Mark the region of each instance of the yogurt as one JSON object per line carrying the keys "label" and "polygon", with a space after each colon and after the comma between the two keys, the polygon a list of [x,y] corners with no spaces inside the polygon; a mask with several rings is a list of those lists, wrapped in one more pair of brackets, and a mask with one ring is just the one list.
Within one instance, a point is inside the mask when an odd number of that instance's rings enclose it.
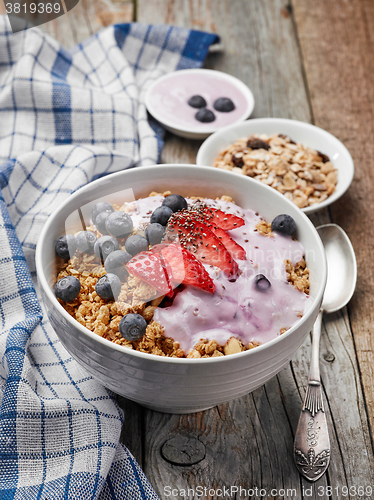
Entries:
{"label": "yogurt", "polygon": [[[208,130],[217,129],[233,123],[246,117],[245,113],[248,108],[247,98],[237,85],[222,76],[217,72],[206,70],[202,70],[198,72],[189,72],[179,71],[159,81],[154,85],[149,99],[151,111],[156,117],[160,117],[172,126],[191,129]],[[216,119],[212,122],[206,123],[198,121],[195,117],[198,110],[188,104],[189,97],[199,95],[205,99],[208,109],[214,113]],[[220,97],[227,97],[234,103],[235,109],[229,112],[220,112],[214,109],[213,102]]]}
{"label": "yogurt", "polygon": [[[236,280],[229,279],[219,268],[203,264],[217,286],[215,293],[211,294],[190,286],[185,286],[183,290],[176,295],[171,306],[163,308],[157,308],[154,313],[154,319],[164,327],[164,336],[173,338],[187,355],[200,339],[213,340],[224,346],[230,337],[236,337],[245,345],[254,342],[262,344],[279,336],[281,329],[288,329],[296,323],[305,310],[309,296],[295,288],[288,281],[284,262],[287,258],[294,265],[304,257],[304,249],[301,243],[289,237],[275,232],[273,238],[259,233],[255,226],[262,220],[260,215],[249,209],[242,209],[233,203],[217,200],[205,199],[204,202],[209,206],[218,208],[227,213],[232,213],[245,219],[245,225],[229,231],[230,236],[246,250],[246,260],[237,260],[240,272]],[[152,211],[163,202],[163,196],[153,196],[148,198],[138,200],[128,207],[136,226],[141,227],[148,223]],[[272,283],[268,290],[259,290],[255,284],[257,274],[262,274]],[[187,198],[188,203],[193,202]]]}

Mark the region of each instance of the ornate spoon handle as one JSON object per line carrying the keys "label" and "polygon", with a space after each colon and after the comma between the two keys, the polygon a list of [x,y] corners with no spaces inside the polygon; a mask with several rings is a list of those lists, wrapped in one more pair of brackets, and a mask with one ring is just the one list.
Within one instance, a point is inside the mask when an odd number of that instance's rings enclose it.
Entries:
{"label": "ornate spoon handle", "polygon": [[321,331],[322,317],[323,312],[321,308],[313,328],[311,362],[307,389],[303,407],[299,420],[294,442],[294,457],[295,463],[299,471],[304,477],[310,481],[316,481],[325,473],[330,461],[330,443],[326,417],[323,404],[319,365],[319,347]]}

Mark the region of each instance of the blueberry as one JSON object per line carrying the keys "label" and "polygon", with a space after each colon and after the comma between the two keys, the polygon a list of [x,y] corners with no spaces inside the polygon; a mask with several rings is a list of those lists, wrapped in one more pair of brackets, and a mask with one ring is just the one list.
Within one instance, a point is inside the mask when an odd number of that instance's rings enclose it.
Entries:
{"label": "blueberry", "polygon": [[295,234],[296,232],[296,224],[293,218],[289,215],[285,214],[281,214],[274,218],[271,224],[271,230],[275,232],[278,232],[282,234],[291,236]]}
{"label": "blueberry", "polygon": [[145,230],[145,235],[148,241],[151,246],[155,245],[161,242],[165,231],[165,227],[158,223],[152,223],[147,226]]}
{"label": "blueberry", "polygon": [[271,286],[271,284],[267,278],[262,274],[259,274],[255,276],[255,285],[258,290],[263,291],[268,290]]}
{"label": "blueberry", "polygon": [[98,257],[103,261],[105,261],[109,254],[114,251],[119,250],[119,244],[117,240],[111,236],[101,236],[96,242],[94,246],[94,251],[97,257]]}
{"label": "blueberry", "polygon": [[65,302],[70,302],[76,299],[79,294],[81,288],[81,284],[79,280],[75,277],[71,276],[67,276],[62,278],[56,283],[55,288],[55,293],[56,297]]}
{"label": "blueberry", "polygon": [[206,108],[201,108],[195,115],[196,120],[205,123],[213,122],[215,120],[215,116],[213,112],[210,110]]}
{"label": "blueberry", "polygon": [[97,238],[96,234],[91,231],[81,231],[81,232],[77,234],[75,238],[76,240],[77,247],[80,252],[89,253],[93,253],[94,249],[94,246],[97,240]]}
{"label": "blueberry", "polygon": [[106,221],[109,216],[112,212],[107,212],[103,211],[105,212],[100,212],[97,216],[95,220],[95,225],[98,231],[103,235],[107,235],[108,233],[107,229],[106,228]]}
{"label": "blueberry", "polygon": [[198,95],[194,95],[193,97],[192,95],[188,101],[188,103],[189,105],[194,108],[201,108],[206,107],[207,104],[205,99],[202,96]]}
{"label": "blueberry", "polygon": [[123,281],[126,275],[127,275],[127,271],[124,265],[131,260],[132,256],[124,250],[115,250],[106,257],[105,264],[105,269],[108,273],[112,273],[117,275]]}
{"label": "blueberry", "polygon": [[60,237],[56,242],[55,247],[55,251],[58,256],[65,260],[69,260],[74,254],[76,250],[77,246],[76,241],[74,235],[67,234]]}
{"label": "blueberry", "polygon": [[119,331],[123,338],[130,341],[135,341],[141,338],[145,334],[147,326],[146,320],[139,314],[133,313],[129,313],[123,317],[120,321],[119,326]]}
{"label": "blueberry", "polygon": [[234,110],[235,106],[231,99],[230,99],[226,97],[222,97],[215,100],[213,105],[214,109],[215,109],[220,112],[230,112]]}
{"label": "blueberry", "polygon": [[150,223],[158,223],[162,225],[162,226],[166,226],[167,223],[169,219],[173,212],[172,209],[166,206],[161,206],[157,208],[156,208],[152,214],[150,219]]}
{"label": "blueberry", "polygon": [[184,197],[178,194],[172,194],[166,197],[165,197],[162,203],[162,206],[166,206],[170,208],[174,212],[176,212],[184,209],[188,209],[188,205],[187,202]]}
{"label": "blueberry", "polygon": [[127,252],[133,256],[143,251],[147,251],[148,249],[148,240],[143,236],[136,234],[134,235],[130,235],[127,239],[125,243],[125,247]]}
{"label": "blueberry", "polygon": [[114,211],[114,209],[112,205],[107,202],[98,202],[93,206],[92,211],[92,220],[95,225],[96,225],[96,219],[99,213],[106,212],[110,213]]}
{"label": "blueberry", "polygon": [[102,299],[107,300],[117,299],[119,294],[121,290],[121,283],[119,278],[116,274],[108,273],[99,278],[95,286],[95,291]]}
{"label": "blueberry", "polygon": [[106,229],[109,234],[118,238],[124,238],[128,236],[132,232],[133,226],[133,222],[129,214],[121,211],[117,211],[112,213],[107,217],[106,222]]}

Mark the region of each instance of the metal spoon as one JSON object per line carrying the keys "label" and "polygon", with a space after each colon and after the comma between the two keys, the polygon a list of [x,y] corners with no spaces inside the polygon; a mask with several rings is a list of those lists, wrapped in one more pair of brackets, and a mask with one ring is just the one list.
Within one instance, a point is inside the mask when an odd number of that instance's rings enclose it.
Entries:
{"label": "metal spoon", "polygon": [[308,384],[304,403],[297,427],[294,443],[294,459],[299,472],[310,481],[316,481],[325,473],[330,461],[330,444],[326,416],[324,410],[319,365],[319,347],[323,312],[329,313],[336,312],[347,304],[351,298],[355,288],[357,276],[357,266],[354,251],[349,238],[343,230],[335,224],[328,224],[317,228],[325,249],[327,261],[328,277],[321,308],[313,328],[312,341],[312,351]]}

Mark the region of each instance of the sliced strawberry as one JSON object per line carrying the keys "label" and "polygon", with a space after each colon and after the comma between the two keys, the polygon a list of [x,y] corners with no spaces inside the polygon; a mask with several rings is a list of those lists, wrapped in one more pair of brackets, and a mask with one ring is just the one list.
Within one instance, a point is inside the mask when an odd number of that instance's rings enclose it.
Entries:
{"label": "sliced strawberry", "polygon": [[234,259],[245,260],[246,258],[246,252],[243,247],[238,244],[226,231],[219,227],[216,227],[209,225],[208,226],[220,240],[224,245]]}
{"label": "sliced strawberry", "polygon": [[[196,212],[199,217],[209,228],[217,237],[224,245],[234,259],[245,260],[246,258],[246,253],[243,247],[242,247],[221,227],[217,226],[215,222],[215,218],[210,210],[216,210],[215,214],[218,212],[224,216],[230,217],[231,214],[226,214],[219,210],[213,209],[209,207],[203,207],[202,209],[198,207],[196,210]],[[240,225],[244,224],[244,220],[239,218],[240,217],[232,216],[242,222]]]}
{"label": "sliced strawberry", "polygon": [[172,274],[172,273],[171,269],[168,264],[163,258],[161,253],[163,249],[169,245],[169,243],[161,243],[153,246],[152,247],[149,251],[149,253],[157,255],[160,259],[160,261],[163,267],[164,271],[169,287],[170,290],[166,295],[171,298],[173,297],[174,293],[173,289],[178,285],[173,285],[171,278]]}
{"label": "sliced strawberry", "polygon": [[215,286],[213,281],[204,267],[195,257],[191,252],[179,245],[173,244],[169,244],[160,251],[164,260],[164,261],[171,271],[171,280],[173,285],[177,286],[181,283],[199,288],[213,294],[215,290]]}
{"label": "sliced strawberry", "polygon": [[133,257],[127,264],[127,268],[129,273],[144,281],[163,294],[168,294],[172,293],[172,290],[160,256],[155,253],[147,251],[143,251]]}
{"label": "sliced strawberry", "polygon": [[197,212],[188,210],[184,210],[173,213],[168,222],[164,238],[165,241],[172,241],[177,238],[179,243],[193,254],[196,258],[205,263],[219,267],[229,276],[236,274],[238,270],[238,266],[224,245],[220,240],[201,219]]}
{"label": "sliced strawberry", "polygon": [[214,225],[226,230],[234,229],[243,226],[245,223],[244,219],[233,214],[228,214],[218,209],[211,207],[205,207],[202,209],[205,215],[205,220],[209,222]]}

